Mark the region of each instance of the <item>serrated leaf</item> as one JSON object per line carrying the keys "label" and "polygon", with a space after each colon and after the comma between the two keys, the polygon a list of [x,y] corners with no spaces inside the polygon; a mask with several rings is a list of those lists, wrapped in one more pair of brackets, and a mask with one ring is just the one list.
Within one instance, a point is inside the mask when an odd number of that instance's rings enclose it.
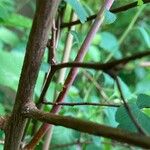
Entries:
{"label": "serrated leaf", "polygon": [[140,109],[149,107],[150,109],[150,96],[149,96],[145,94],[140,94],[139,96],[138,94],[137,103],[137,104]]}
{"label": "serrated leaf", "polygon": [[108,10],[105,10],[105,16],[104,23],[107,24],[111,24],[115,22],[117,18],[116,15]]}
{"label": "serrated leaf", "polygon": [[87,19],[88,15],[85,10],[81,3],[77,0],[64,0],[71,5],[77,15],[81,22],[82,23],[84,23]]}

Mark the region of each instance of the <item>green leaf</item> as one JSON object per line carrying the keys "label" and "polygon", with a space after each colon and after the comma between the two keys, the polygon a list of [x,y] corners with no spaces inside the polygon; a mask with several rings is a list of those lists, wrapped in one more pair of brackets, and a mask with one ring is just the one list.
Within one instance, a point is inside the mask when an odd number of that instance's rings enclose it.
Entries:
{"label": "green leaf", "polygon": [[10,12],[11,14],[14,9],[14,1],[8,0],[0,0],[0,20],[2,20],[9,16],[10,14]]}
{"label": "green leaf", "polygon": [[140,6],[144,4],[143,0],[138,0],[137,5]]}
{"label": "green leaf", "polygon": [[45,62],[44,62],[41,64],[40,71],[42,71],[46,73],[48,72],[50,68],[50,64],[49,64]]}
{"label": "green leaf", "polygon": [[12,46],[16,45],[19,41],[19,40],[16,34],[10,30],[4,27],[0,27],[0,41],[4,42],[4,43]]}
{"label": "green leaf", "polygon": [[105,50],[105,51],[109,52],[116,58],[120,58],[121,56],[121,54],[119,50],[119,44],[117,39],[116,36],[109,32],[101,32],[101,39],[99,45],[99,46]]}
{"label": "green leaf", "polygon": [[110,85],[114,85],[114,79],[112,77],[105,73],[103,73],[104,79],[104,85],[106,86]]}
{"label": "green leaf", "polygon": [[81,3],[77,0],[65,0],[66,2],[70,4],[76,13],[82,24],[83,23],[87,20],[88,15],[85,10]]}
{"label": "green leaf", "polygon": [[4,19],[5,20],[0,20],[0,24],[3,25],[5,25],[13,27],[21,27],[30,29],[32,24],[32,20],[27,17],[24,16],[16,13],[12,13],[14,14],[8,15],[10,16]]}
{"label": "green leaf", "polygon": [[[119,124],[118,127],[132,132],[137,132],[137,129],[133,123],[133,122],[130,118],[128,114],[128,113],[124,107],[125,106],[120,106],[122,107],[119,107],[116,113],[116,120]],[[132,113],[137,120],[138,122],[145,131],[150,134],[150,127],[149,129],[150,123],[150,117],[149,117],[142,112],[135,103],[130,103],[130,104],[128,103],[129,106]]]}
{"label": "green leaf", "polygon": [[70,32],[72,35],[74,39],[74,41],[73,45],[77,44],[78,48],[80,46],[82,39],[80,34],[75,31],[71,30]]}
{"label": "green leaf", "polygon": [[105,10],[105,16],[104,23],[107,24],[111,24],[115,22],[117,18],[116,15],[108,10]]}
{"label": "green leaf", "polygon": [[79,92],[79,89],[77,87],[73,86],[71,86],[71,88],[69,90],[69,96],[74,97],[74,96],[78,96]]}
{"label": "green leaf", "polygon": [[130,99],[134,96],[133,95],[130,90],[126,83],[120,78],[118,78],[121,86],[122,92],[123,90],[123,94],[125,98],[125,99],[129,100]]}
{"label": "green leaf", "polygon": [[0,84],[10,87],[16,91],[17,89],[19,79],[22,66],[24,56],[23,53],[13,52],[9,52],[1,51],[0,49]]}
{"label": "green leaf", "polygon": [[[77,135],[78,132],[74,131],[73,130],[62,127],[55,127],[54,130],[52,138],[52,148],[54,144],[55,145],[66,144],[74,142],[79,138],[80,134]],[[72,145],[72,146],[61,148],[61,150],[76,150],[76,145]]]}
{"label": "green leaf", "polygon": [[61,83],[57,83],[56,86],[56,90],[60,92],[62,90],[63,86],[63,84]]}
{"label": "green leaf", "polygon": [[139,96],[138,94],[137,103],[137,104],[140,109],[149,107],[150,109],[150,96],[144,94],[140,94]]}
{"label": "green leaf", "polygon": [[136,88],[136,93],[141,94],[142,93],[146,94],[150,92],[149,88],[150,90],[150,79],[146,77],[145,77],[137,83]]}
{"label": "green leaf", "polygon": [[150,35],[149,34],[144,27],[138,27],[137,29],[139,30],[142,36],[142,40],[143,38],[145,42],[149,49],[150,47]]}
{"label": "green leaf", "polygon": [[106,115],[108,124],[109,125],[113,126],[111,127],[116,127],[118,124],[115,119],[116,110],[118,109],[114,108],[108,107],[110,108],[105,108],[104,111]]}
{"label": "green leaf", "polygon": [[5,110],[3,104],[0,103],[0,115],[3,116],[5,115]]}
{"label": "green leaf", "polygon": [[85,57],[85,61],[90,62],[88,61],[100,62],[101,60],[101,55],[99,50],[97,46],[91,45]]}

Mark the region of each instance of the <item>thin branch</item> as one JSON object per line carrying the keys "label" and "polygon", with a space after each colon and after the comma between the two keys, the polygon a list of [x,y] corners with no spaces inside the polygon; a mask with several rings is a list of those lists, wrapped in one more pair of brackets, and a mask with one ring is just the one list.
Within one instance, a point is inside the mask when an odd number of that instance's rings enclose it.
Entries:
{"label": "thin branch", "polygon": [[120,95],[121,98],[124,104],[124,106],[129,115],[129,116],[133,122],[135,126],[140,133],[144,135],[148,135],[147,134],[145,131],[138,122],[136,118],[134,116],[132,112],[130,107],[126,101],[124,96],[123,93],[120,83],[118,77],[114,75],[115,76],[113,76],[116,82]]}
{"label": "thin branch", "polygon": [[58,126],[62,126],[64,127],[73,129],[78,131],[83,132],[97,136],[109,138],[123,143],[127,143],[133,145],[145,148],[150,148],[150,137],[149,137],[135,133],[130,133],[126,131],[116,128],[106,126],[96,123],[89,121],[84,121],[80,119],[76,119],[72,117],[63,116],[57,115],[51,113],[47,113],[43,112],[42,111],[35,108],[31,108],[31,110],[28,106],[24,111],[23,113],[25,117],[34,119],[51,124]]}
{"label": "thin branch", "polygon": [[121,105],[122,104],[118,104],[112,103],[113,104],[109,103],[111,104],[103,103],[97,103],[83,102],[71,102],[73,103],[61,102],[60,103],[50,102],[44,101],[43,104],[50,105],[55,105],[70,106],[101,106],[116,107],[120,107]]}
{"label": "thin branch", "polygon": [[[137,1],[132,3],[116,8],[111,10],[109,10],[113,13],[117,13],[129,10],[130,9],[138,6],[137,3]],[[63,28],[73,26],[79,24],[81,24],[80,20],[78,20],[71,22],[67,23],[63,23],[61,24],[61,28]],[[87,21],[90,21],[96,18],[97,14],[90,16],[87,18]],[[149,3],[150,3],[150,0],[143,0],[143,2],[144,4]]]}
{"label": "thin branch", "polygon": [[[109,10],[114,1],[115,0],[106,0],[100,9],[96,18],[92,25],[90,30],[87,35],[79,51],[77,56],[76,57],[75,61],[80,62],[82,61],[93,39],[95,35],[101,26],[103,22],[105,9],[107,9]],[[69,88],[72,84],[77,75],[78,71],[78,69],[76,68],[72,68],[68,75],[64,84],[63,89],[60,93],[56,100],[56,102],[63,102],[67,93],[67,92]],[[49,124],[45,123],[46,124],[43,124],[30,142],[26,147],[28,147],[32,149],[35,147],[41,138],[51,126]],[[54,106],[51,110],[51,112],[56,113],[58,113],[60,111],[61,107],[59,106]]]}
{"label": "thin branch", "polygon": [[[104,100],[107,101],[108,99],[108,97],[101,86],[100,85],[96,80],[97,79],[95,79],[85,70],[83,70],[83,75],[84,73],[85,77],[87,77],[97,89]],[[98,73],[98,77],[95,78],[98,78],[99,76],[99,75]],[[91,85],[90,87],[92,88]]]}
{"label": "thin branch", "polygon": [[64,68],[67,68],[65,67],[70,68],[77,67],[90,69],[101,70],[106,71],[104,70],[109,70],[111,69],[120,66],[118,67],[122,67],[129,62],[135,60],[139,59],[143,57],[148,56],[150,55],[150,51],[145,51],[140,53],[127,57],[122,59],[109,62],[104,64],[96,63],[86,63],[76,62],[72,62],[57,64],[53,67],[57,70]]}
{"label": "thin branch", "polygon": [[41,92],[39,100],[37,104],[37,107],[40,108],[41,106],[41,104],[44,98],[48,88],[50,84],[50,82],[51,82],[56,70],[52,69],[54,68],[52,66],[51,69],[47,76],[46,80],[43,86],[42,92]]}

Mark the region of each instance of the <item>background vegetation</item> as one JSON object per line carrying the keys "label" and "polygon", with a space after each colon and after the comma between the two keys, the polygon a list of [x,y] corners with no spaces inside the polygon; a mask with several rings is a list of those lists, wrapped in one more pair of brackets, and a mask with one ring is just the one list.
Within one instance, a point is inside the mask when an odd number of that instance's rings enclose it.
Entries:
{"label": "background vegetation", "polygon": [[[35,2],[28,0],[21,1],[9,0],[0,0],[0,114],[3,115],[10,114],[12,110],[19,81],[19,79],[29,33],[31,28],[32,20],[35,10]],[[108,106],[94,106],[90,105],[82,106],[63,106],[60,112],[61,115],[70,116],[92,121],[114,127],[122,128],[131,132],[137,132],[136,128],[131,120],[122,104],[122,101],[116,83],[113,78],[104,72],[87,69],[80,69],[79,73],[70,89],[65,100],[66,103],[80,102],[91,103],[99,103],[107,105],[116,105],[112,107]],[[102,63],[123,58],[143,51],[150,50],[150,33],[149,4],[142,5],[127,11],[115,14],[106,11],[106,18],[101,29],[96,35],[84,59],[84,62],[97,62]],[[133,114],[137,119],[139,123],[148,135],[150,134],[150,68],[150,61],[148,57],[131,62],[124,67],[119,73],[119,79],[125,99],[126,99],[131,109]],[[77,17],[83,24],[76,25],[74,29],[62,28],[60,36],[56,50],[55,59],[57,62],[61,62],[64,52],[64,48],[66,44],[66,39],[69,33],[72,35],[73,39],[72,47],[69,61],[73,61],[91,25],[92,21],[85,23],[87,17],[97,13],[100,1],[81,0],[80,2],[74,2],[71,0],[64,0],[59,7],[60,12],[63,8],[64,12],[62,19],[62,22],[70,22],[70,17],[73,9],[77,15]],[[73,150],[76,149],[90,150],[91,149],[116,150],[141,149],[136,147],[125,144],[121,144],[112,140],[104,138],[101,138],[58,126],[54,128],[51,143],[51,149]],[[47,61],[48,57],[48,48],[45,53],[36,85],[34,96],[34,101],[37,102],[40,95],[45,76],[51,66]],[[57,80],[59,76],[59,72],[57,72],[53,79],[45,97],[48,102],[53,102],[55,95],[61,91],[63,85]],[[24,139],[25,143],[29,142],[41,123],[35,121],[31,121],[27,129]],[[112,8],[116,8],[132,2],[128,0],[116,0]],[[1,142],[0,149],[3,149],[4,134],[1,130],[0,135]],[[35,148],[41,150],[45,142],[44,138]],[[49,111],[52,105],[43,105],[43,111]],[[65,77],[69,70],[67,69]]]}

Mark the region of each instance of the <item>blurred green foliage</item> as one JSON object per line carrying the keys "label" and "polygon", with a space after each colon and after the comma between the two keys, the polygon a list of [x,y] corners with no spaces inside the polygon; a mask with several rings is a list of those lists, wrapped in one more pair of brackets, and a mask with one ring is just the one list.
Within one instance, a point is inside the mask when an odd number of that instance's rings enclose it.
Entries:
{"label": "blurred green foliage", "polygon": [[[33,2],[26,0],[26,4],[21,1],[17,2],[14,0],[0,0],[0,115],[10,114],[14,103],[14,102],[19,80],[27,41],[33,18],[30,18],[33,14],[28,15],[28,8],[32,9],[32,14],[34,11],[35,6]],[[97,34],[84,59],[85,62],[98,62],[103,63],[112,60],[122,58],[126,56],[146,50],[149,50],[150,46],[150,23],[148,15],[149,9],[149,5],[145,6],[137,18],[136,21],[121,43],[120,42],[121,38],[127,30],[133,19],[139,10],[143,5],[138,7],[115,15],[106,10],[105,18],[105,22],[101,30]],[[120,78],[119,78],[125,97],[128,101],[130,107],[139,122],[148,134],[150,133],[149,127],[150,125],[150,111],[148,107],[150,106],[150,69],[142,66],[139,64],[145,61],[150,61],[147,57],[142,59],[131,63],[125,67],[126,68],[119,73]],[[64,102],[112,102],[121,103],[120,95],[113,79],[105,73],[89,70],[83,71],[81,68],[79,73]],[[123,106],[117,108],[86,106],[76,106],[72,107],[63,107],[60,114],[72,116],[96,122],[110,126],[123,128],[132,132],[136,132],[136,129],[133,124]],[[99,1],[91,1],[83,0],[81,1],[65,0],[65,5],[60,6],[65,8],[65,13],[63,18],[63,22],[67,22],[71,14],[71,9],[73,9],[82,23],[85,24],[76,26],[76,31],[70,31],[74,38],[74,41],[71,53],[70,60],[74,60],[80,46],[90,28],[91,22],[85,23],[88,16],[96,13],[99,8]],[[107,139],[95,137],[75,131],[61,127],[55,127],[52,139],[52,147],[62,144],[67,144],[72,143],[80,139],[82,141],[90,141],[90,143],[80,145],[83,150],[88,150],[92,149],[97,150],[101,149],[106,150],[131,149],[125,145],[120,145],[116,142]],[[47,52],[46,50],[36,85],[34,98],[35,102],[39,98],[41,91],[45,74],[49,71],[50,66],[47,62]],[[63,50],[65,45],[65,41],[68,30],[63,28],[56,53],[56,59],[59,63],[63,54]],[[46,97],[48,101],[53,101],[54,97],[55,89],[59,92],[62,88],[62,84],[56,84],[57,74],[56,74],[48,90]],[[118,7],[126,4],[132,1],[127,0],[123,1],[119,0],[115,2],[113,7]],[[31,139],[32,124],[29,128],[25,139],[28,141]],[[61,149],[68,150],[76,149],[77,144]],[[44,142],[43,140],[36,148],[40,150]],[[44,106],[45,111],[50,110],[51,106]],[[0,138],[4,139],[4,133],[0,131]],[[92,77],[92,81],[86,77],[88,76]],[[138,4],[141,5],[143,1],[139,1]],[[3,144],[1,144],[0,149],[3,149]],[[106,95],[105,100],[102,91]],[[21,6],[18,10],[16,6]]]}

